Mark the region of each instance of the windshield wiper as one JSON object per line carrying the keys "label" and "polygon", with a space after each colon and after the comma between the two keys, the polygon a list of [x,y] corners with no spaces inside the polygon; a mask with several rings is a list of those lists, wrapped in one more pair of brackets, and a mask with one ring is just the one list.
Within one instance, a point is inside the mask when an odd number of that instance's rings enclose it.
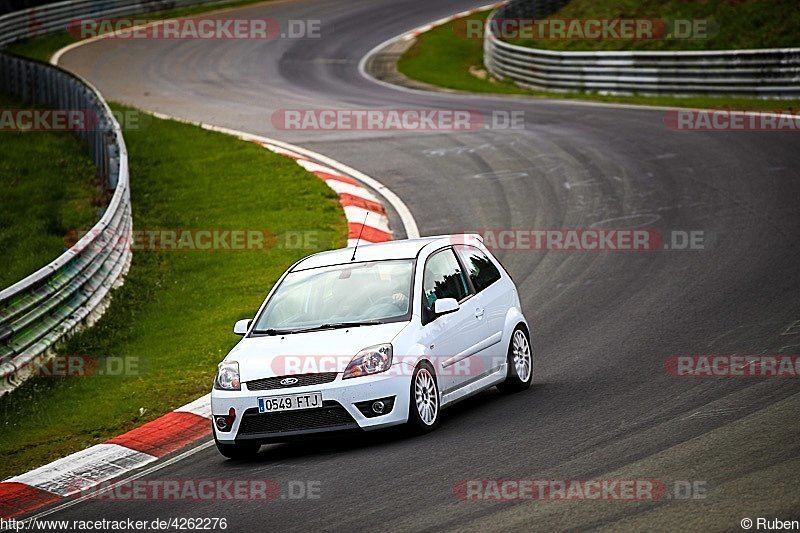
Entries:
{"label": "windshield wiper", "polygon": [[288,330],[282,330],[271,328],[263,330],[253,330],[252,333],[270,335],[268,336],[280,335],[293,333],[295,330],[286,329]]}
{"label": "windshield wiper", "polygon": [[271,328],[263,330],[253,330],[253,333],[258,334],[263,334],[272,336],[277,335],[293,334],[330,329],[338,329],[350,327],[356,327],[370,325],[377,325],[384,324],[385,322],[374,320],[368,321],[357,321],[347,322],[327,323],[306,328],[290,329],[277,329]]}
{"label": "windshield wiper", "polygon": [[343,328],[364,326],[371,325],[377,325],[384,324],[385,322],[374,320],[368,321],[359,321],[345,322],[327,323],[312,327],[293,330],[290,332],[294,333],[298,333],[315,331],[329,329],[339,329]]}

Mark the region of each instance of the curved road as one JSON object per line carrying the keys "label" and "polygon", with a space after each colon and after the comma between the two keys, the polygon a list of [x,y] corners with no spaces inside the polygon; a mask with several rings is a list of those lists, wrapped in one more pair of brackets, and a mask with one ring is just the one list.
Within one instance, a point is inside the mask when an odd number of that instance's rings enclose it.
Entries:
{"label": "curved road", "polygon": [[[630,253],[505,251],[498,254],[519,285],[525,311],[533,326],[537,360],[534,388],[508,398],[489,391],[447,412],[439,431],[421,438],[374,434],[358,442],[339,440],[266,447],[255,463],[225,462],[211,446],[149,475],[149,479],[226,478],[320,481],[319,500],[244,502],[87,501],[59,512],[51,518],[66,519],[189,516],[228,517],[231,531],[508,528],[565,529],[621,528],[738,530],[742,517],[800,518],[800,440],[798,379],[690,379],[669,377],[663,363],[672,354],[800,354],[800,328],[789,327],[800,319],[800,192],[798,136],[793,133],[722,133],[676,132],[664,127],[662,111],[550,101],[407,92],[378,84],[359,75],[358,61],[380,42],[424,23],[486,2],[469,0],[302,0],[270,2],[218,16],[322,20],[322,39],[263,41],[99,41],[73,50],[62,57],[62,65],[90,79],[108,98],[152,110],[286,140],[333,157],[382,181],[408,204],[423,235],[477,228],[528,229],[643,226],[661,230],[704,231],[709,245],[702,251]],[[276,131],[269,118],[275,109],[308,108],[425,108],[524,111],[526,129],[455,132]],[[698,482],[706,497],[645,502],[464,502],[453,496],[454,483],[471,478],[550,479],[653,479]]]}

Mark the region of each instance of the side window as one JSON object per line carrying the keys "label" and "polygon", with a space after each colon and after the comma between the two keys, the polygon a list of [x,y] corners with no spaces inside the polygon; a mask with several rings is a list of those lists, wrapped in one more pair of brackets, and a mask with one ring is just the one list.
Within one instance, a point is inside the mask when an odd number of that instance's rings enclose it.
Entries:
{"label": "side window", "polygon": [[423,296],[429,309],[438,298],[454,298],[460,302],[469,294],[468,283],[451,248],[436,253],[427,260],[423,278]]}
{"label": "side window", "polygon": [[462,245],[457,247],[458,252],[468,273],[476,292],[480,292],[501,278],[500,272],[484,252],[474,246]]}

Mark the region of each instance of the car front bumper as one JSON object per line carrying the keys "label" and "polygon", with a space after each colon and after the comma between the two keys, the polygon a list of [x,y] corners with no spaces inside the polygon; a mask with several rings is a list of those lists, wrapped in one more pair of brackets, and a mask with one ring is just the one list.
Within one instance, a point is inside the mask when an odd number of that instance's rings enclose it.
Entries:
{"label": "car front bumper", "polygon": [[[404,423],[408,420],[408,412],[411,378],[408,372],[390,372],[383,375],[367,376],[343,380],[340,372],[332,382],[322,384],[266,390],[249,391],[245,383],[241,391],[213,390],[211,396],[212,417],[228,415],[231,408],[235,410],[236,417],[229,431],[221,431],[212,423],[216,439],[223,444],[250,442],[279,442],[301,437],[339,432],[357,432],[374,430]],[[323,402],[322,408],[262,414],[258,412],[258,398],[307,393],[320,391]],[[368,417],[363,414],[355,404],[393,397],[393,406],[386,414]]]}

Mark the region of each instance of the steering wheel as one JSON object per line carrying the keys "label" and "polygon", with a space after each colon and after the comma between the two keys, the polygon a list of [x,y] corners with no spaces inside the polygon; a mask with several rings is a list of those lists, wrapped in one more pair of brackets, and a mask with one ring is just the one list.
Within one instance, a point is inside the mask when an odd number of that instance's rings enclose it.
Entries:
{"label": "steering wheel", "polygon": [[382,304],[390,304],[394,303],[393,296],[383,296],[374,300],[370,297],[367,298],[370,308]]}
{"label": "steering wheel", "polygon": [[394,300],[393,296],[383,296],[374,301],[365,311],[365,316],[374,316],[378,310],[386,309],[386,312],[391,312],[394,310],[402,311],[405,303],[401,301],[399,302]]}

